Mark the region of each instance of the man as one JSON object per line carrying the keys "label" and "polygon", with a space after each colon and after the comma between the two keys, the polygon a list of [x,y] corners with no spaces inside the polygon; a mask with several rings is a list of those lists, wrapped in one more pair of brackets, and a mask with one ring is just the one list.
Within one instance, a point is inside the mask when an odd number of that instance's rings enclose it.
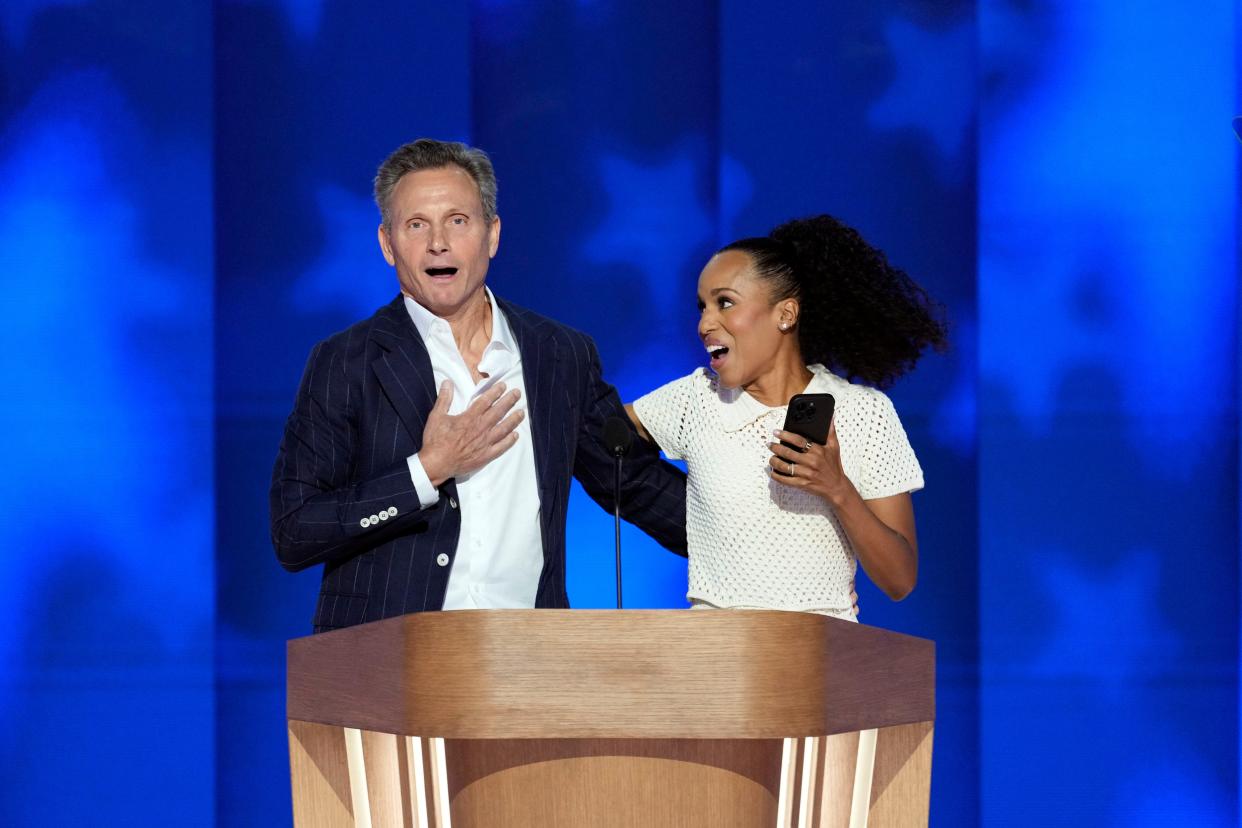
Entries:
{"label": "man", "polygon": [[[417,611],[485,607],[568,607],[565,585],[565,522],[571,475],[603,506],[612,509],[613,460],[601,440],[605,420],[626,415],[614,389],[603,381],[596,348],[587,336],[493,296],[484,281],[500,236],[495,177],[487,154],[461,144],[421,139],[397,149],[379,168],[374,193],[382,216],[377,236],[385,259],[395,268],[402,294],[368,318],[318,344],[313,350],[280,446],[271,489],[272,539],[281,565],[293,572],[322,562],[324,571],[313,623],[318,632]],[[622,485],[622,513],[668,548],[685,555],[685,479],[644,441],[634,441]]]}

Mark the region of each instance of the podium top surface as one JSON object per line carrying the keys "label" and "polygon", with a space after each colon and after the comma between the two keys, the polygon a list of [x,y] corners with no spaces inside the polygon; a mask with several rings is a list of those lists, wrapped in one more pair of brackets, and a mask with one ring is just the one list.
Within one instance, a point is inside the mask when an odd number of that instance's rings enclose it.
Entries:
{"label": "podium top surface", "polygon": [[408,615],[289,641],[287,716],[292,719],[410,735],[467,738],[757,738],[818,735],[934,719],[934,644],[930,641],[815,614],[762,610],[468,610]]}

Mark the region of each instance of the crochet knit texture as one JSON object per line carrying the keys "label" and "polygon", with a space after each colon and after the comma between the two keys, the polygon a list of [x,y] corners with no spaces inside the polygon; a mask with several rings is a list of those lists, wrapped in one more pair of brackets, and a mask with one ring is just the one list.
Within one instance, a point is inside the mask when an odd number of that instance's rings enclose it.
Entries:
{"label": "crochet knit texture", "polygon": [[[719,388],[714,374],[701,368],[638,399],[633,405],[642,424],[669,458],[686,460],[688,472],[687,530],[689,549],[689,598],[728,608],[764,608],[815,611],[853,619],[849,591],[856,571],[856,558],[847,537],[829,504],[822,497],[772,481],[767,474],[773,430],[782,427],[787,407],[768,408],[740,389]],[[844,471],[864,499],[880,498],[923,488],[923,474],[891,401],[879,390],[846,381],[819,365],[811,365],[812,377],[805,393],[832,393],[836,403],[835,424]]]}

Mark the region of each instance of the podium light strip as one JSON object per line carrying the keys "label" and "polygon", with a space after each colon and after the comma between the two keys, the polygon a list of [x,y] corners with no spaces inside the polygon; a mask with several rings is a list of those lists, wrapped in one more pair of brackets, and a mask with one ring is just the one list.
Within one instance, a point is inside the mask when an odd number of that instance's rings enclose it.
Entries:
{"label": "podium light strip", "polygon": [[407,783],[410,789],[413,814],[412,822],[418,828],[429,828],[427,804],[427,796],[423,758],[422,738],[418,737],[406,736],[404,740],[404,746],[408,759],[407,766],[409,770]]}
{"label": "podium light strip", "polygon": [[873,775],[878,732],[875,728],[859,732],[859,738],[849,828],[867,828],[871,799]]}
{"label": "podium light strip", "polygon": [[792,828],[794,784],[796,755],[800,739],[787,737],[782,740],[782,752],[778,802],[777,811],[777,828]]}
{"label": "podium light strip", "polygon": [[435,821],[435,828],[451,828],[451,811],[447,785],[447,777],[445,751],[445,743],[443,738],[429,737],[428,741],[431,772],[430,784],[434,803]]}
{"label": "podium light strip", "polygon": [[815,804],[820,794],[815,784],[817,773],[817,764],[819,756],[820,742],[819,737],[806,737],[803,744],[803,763],[801,779],[800,804],[798,819],[798,828],[816,828],[815,821]]}
{"label": "podium light strip", "polygon": [[362,737],[361,729],[343,727],[352,806],[355,828],[372,828]]}

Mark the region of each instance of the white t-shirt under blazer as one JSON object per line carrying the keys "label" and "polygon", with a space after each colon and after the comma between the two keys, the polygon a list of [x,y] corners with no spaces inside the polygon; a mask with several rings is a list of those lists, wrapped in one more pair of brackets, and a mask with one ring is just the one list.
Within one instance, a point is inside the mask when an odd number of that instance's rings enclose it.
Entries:
{"label": "white t-shirt under blazer", "polygon": [[[851,544],[828,502],[819,496],[772,481],[767,475],[772,433],[784,424],[786,406],[768,408],[740,389],[719,388],[715,375],[701,368],[636,400],[633,406],[642,424],[669,458],[686,460],[688,471],[687,531],[689,551],[689,600],[724,608],[767,608],[819,612],[853,620],[850,595],[857,564]],[[835,399],[835,422],[844,471],[865,501],[922,489],[923,473],[890,399],[877,389],[848,382],[818,364],[807,366],[813,376],[804,393],[831,393]]]}

